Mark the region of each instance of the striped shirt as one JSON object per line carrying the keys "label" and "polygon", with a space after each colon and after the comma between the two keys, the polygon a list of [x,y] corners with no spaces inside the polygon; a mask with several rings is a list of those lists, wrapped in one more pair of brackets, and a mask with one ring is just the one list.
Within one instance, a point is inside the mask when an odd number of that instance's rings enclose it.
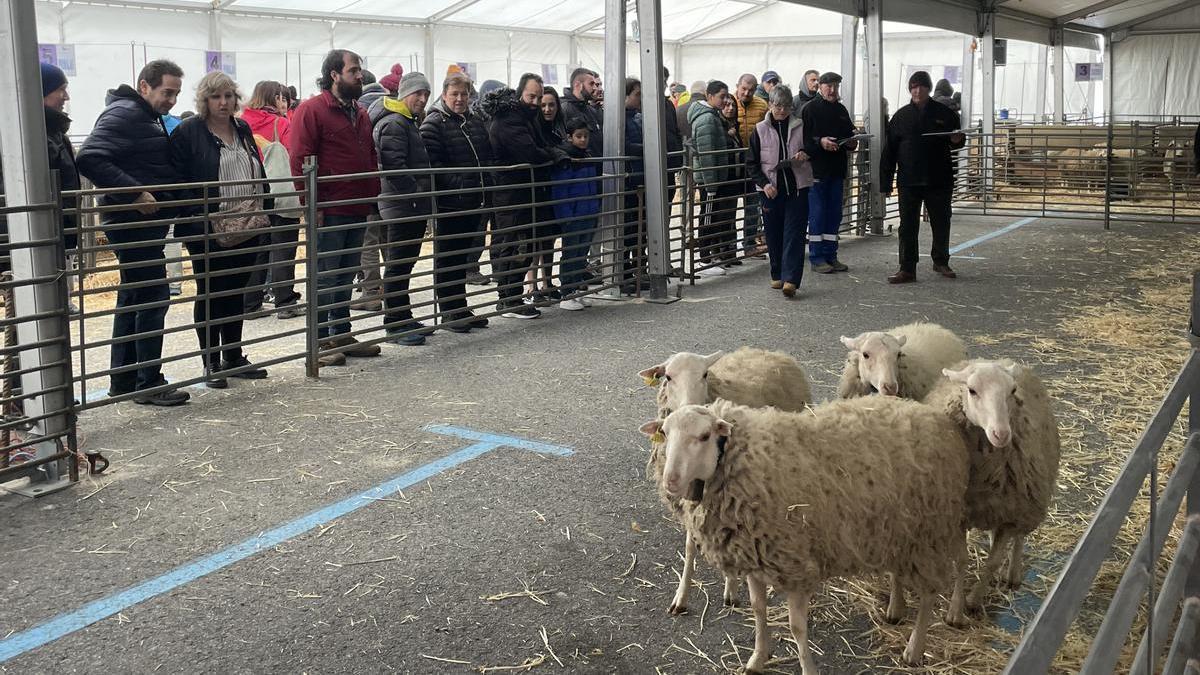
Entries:
{"label": "striped shirt", "polygon": [[[218,181],[241,181],[259,178],[256,162],[250,155],[248,150],[240,141],[232,146],[227,145],[221,139],[217,138],[220,149]],[[256,182],[233,185],[220,185],[221,210],[231,209],[237,202],[253,197],[261,192],[261,184]]]}

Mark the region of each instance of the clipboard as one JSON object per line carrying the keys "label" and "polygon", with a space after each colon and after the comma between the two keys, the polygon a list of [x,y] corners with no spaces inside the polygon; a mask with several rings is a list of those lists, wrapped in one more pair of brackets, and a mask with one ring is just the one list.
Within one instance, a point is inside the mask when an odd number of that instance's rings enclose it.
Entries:
{"label": "clipboard", "polygon": [[961,129],[957,130],[942,132],[930,132],[921,134],[924,137],[934,137],[958,135],[960,134],[965,136],[980,135],[983,133],[973,129]]}
{"label": "clipboard", "polygon": [[856,134],[846,138],[837,140],[838,148],[843,147],[850,142],[867,139],[872,137],[872,134],[866,133],[859,134]]}

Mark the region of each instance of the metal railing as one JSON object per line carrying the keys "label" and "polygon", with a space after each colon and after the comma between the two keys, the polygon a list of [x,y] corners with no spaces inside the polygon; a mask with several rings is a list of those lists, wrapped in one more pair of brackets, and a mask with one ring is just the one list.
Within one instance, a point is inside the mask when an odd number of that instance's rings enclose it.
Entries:
{"label": "metal railing", "polygon": [[[1112,597],[1081,672],[1090,675],[1114,672],[1139,611],[1147,617],[1130,672],[1146,675],[1156,674],[1169,636],[1172,642],[1162,672],[1168,675],[1180,674],[1189,660],[1200,657],[1200,565],[1196,565],[1200,538],[1200,381],[1200,270],[1193,273],[1190,335],[1193,349],[1100,505],[1032,622],[1028,625],[1004,672],[1013,675],[1022,675],[1048,672],[1072,623],[1090,596],[1094,581],[1148,478],[1149,522]],[[1169,464],[1159,459],[1166,436],[1177,426],[1184,403],[1188,402],[1188,438],[1165,483],[1160,489],[1161,472]],[[1186,494],[1186,522],[1178,539],[1175,555],[1159,582],[1162,552]],[[1170,627],[1178,613],[1180,617],[1172,637]]]}

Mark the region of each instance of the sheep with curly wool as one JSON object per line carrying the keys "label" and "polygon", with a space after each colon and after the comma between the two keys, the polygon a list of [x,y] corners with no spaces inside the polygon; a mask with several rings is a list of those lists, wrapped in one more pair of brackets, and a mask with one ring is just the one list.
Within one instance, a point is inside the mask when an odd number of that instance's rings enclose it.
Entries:
{"label": "sheep with curly wool", "polygon": [[[664,419],[673,411],[687,404],[703,404],[722,398],[752,407],[772,406],[782,410],[801,411],[812,401],[811,388],[807,374],[794,358],[784,353],[743,346],[728,355],[720,351],[707,355],[684,352],[675,354],[662,363],[638,372],[647,385],[658,387],[656,399],[659,419]],[[681,614],[687,611],[695,554],[694,539],[688,533],[685,543],[684,568],[669,610],[673,614]],[[662,474],[661,445],[653,442],[646,474],[658,483]],[[724,603],[729,606],[735,605],[739,580],[726,575],[723,596]],[[679,510],[677,500],[663,499],[665,503],[677,517]]]}
{"label": "sheep with curly wool", "polygon": [[943,370],[944,377],[925,399],[929,405],[944,412],[966,435],[971,467],[966,500],[967,526],[992,532],[992,545],[980,576],[967,599],[968,606],[977,610],[985,599],[993,576],[1008,553],[1007,585],[1016,590],[1024,577],[1021,561],[1025,537],[1043,522],[1051,505],[1060,463],[1060,439],[1051,399],[1041,380],[1032,369],[1009,360],[994,361],[974,360]]}
{"label": "sheep with curly wool", "polygon": [[849,349],[838,389],[838,398],[851,398],[878,393],[921,401],[941,378],[941,370],[968,358],[961,340],[951,331],[933,323],[917,322],[882,331],[865,332],[854,338],[841,337],[841,342]]}
{"label": "sheep with curly wool", "polygon": [[[890,573],[920,594],[920,611],[903,657],[910,665],[922,661],[925,637],[938,591],[950,587],[953,573],[965,559],[964,504],[969,460],[961,431],[942,412],[918,402],[885,396],[834,401],[800,413],[750,408],[719,400],[707,406],[690,405],[640,427],[647,435],[663,435],[665,462],[659,491],[680,503],[684,524],[706,558],[728,575],[747,576],[755,619],[755,651],[746,665],[748,671],[761,671],[771,655],[766,612],[766,584],[787,593],[790,625],[805,675],[817,672],[807,642],[807,610],[810,597],[828,578]],[[948,623],[962,625],[960,597],[952,602]]]}

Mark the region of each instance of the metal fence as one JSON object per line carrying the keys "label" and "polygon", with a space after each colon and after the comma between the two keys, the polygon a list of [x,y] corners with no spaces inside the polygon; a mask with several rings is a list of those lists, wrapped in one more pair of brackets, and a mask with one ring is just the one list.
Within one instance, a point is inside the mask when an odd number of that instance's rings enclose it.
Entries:
{"label": "metal fence", "polygon": [[[1095,637],[1081,672],[1091,675],[1114,672],[1138,614],[1145,614],[1146,622],[1130,672],[1143,675],[1156,674],[1161,663],[1164,675],[1176,675],[1194,667],[1200,652],[1200,565],[1196,565],[1200,542],[1200,374],[1200,271],[1193,274],[1190,334],[1194,348],[1105,497],[1012,656],[1004,672],[1013,675],[1049,672],[1068,630],[1086,600],[1100,600],[1091,588],[1142,488],[1148,483],[1149,525],[1131,557]],[[1159,454],[1170,431],[1184,422],[1180,417],[1185,401],[1189,406],[1187,425],[1189,436],[1167,479],[1160,488],[1161,476],[1170,465]],[[1186,518],[1173,559],[1167,561],[1161,556],[1169,534],[1177,519],[1186,494]],[[1170,637],[1171,644],[1163,663],[1163,652]]]}

